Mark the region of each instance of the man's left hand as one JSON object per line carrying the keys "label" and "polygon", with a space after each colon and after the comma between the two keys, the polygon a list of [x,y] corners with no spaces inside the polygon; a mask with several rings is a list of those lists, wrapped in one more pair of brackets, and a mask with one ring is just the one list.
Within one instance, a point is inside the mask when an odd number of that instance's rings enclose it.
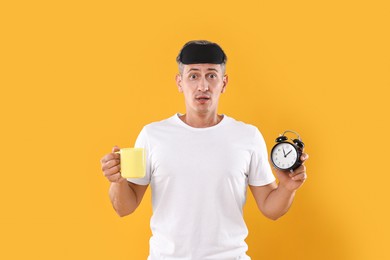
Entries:
{"label": "man's left hand", "polygon": [[279,179],[279,186],[281,185],[285,188],[290,191],[295,191],[301,187],[307,178],[306,170],[306,166],[304,165],[305,161],[309,158],[308,154],[304,153],[301,154],[300,160],[302,161],[302,165],[300,166],[292,172],[284,171],[274,168],[278,179]]}

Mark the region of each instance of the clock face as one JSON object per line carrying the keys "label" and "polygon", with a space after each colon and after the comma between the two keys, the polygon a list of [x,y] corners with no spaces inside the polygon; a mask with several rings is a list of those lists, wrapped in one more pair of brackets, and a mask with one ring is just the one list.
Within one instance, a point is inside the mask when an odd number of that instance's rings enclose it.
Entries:
{"label": "clock face", "polygon": [[276,167],[281,169],[283,170],[291,168],[296,162],[297,160],[297,151],[295,147],[291,144],[286,142],[282,142],[274,146],[274,147],[271,153],[271,159],[273,163]]}

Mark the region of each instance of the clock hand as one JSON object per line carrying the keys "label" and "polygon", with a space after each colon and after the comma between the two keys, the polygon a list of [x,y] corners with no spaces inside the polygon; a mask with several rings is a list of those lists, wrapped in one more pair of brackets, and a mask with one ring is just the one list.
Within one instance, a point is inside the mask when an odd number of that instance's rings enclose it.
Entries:
{"label": "clock hand", "polygon": [[284,149],[285,148],[282,148],[283,150],[284,157],[286,157],[286,155]]}
{"label": "clock hand", "polygon": [[288,154],[291,153],[292,150],[290,150],[285,156],[286,158]]}

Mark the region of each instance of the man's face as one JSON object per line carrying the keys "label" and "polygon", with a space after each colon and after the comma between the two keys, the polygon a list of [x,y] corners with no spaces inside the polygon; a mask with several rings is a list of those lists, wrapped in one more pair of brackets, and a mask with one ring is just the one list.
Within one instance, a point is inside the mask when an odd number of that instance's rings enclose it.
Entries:
{"label": "man's face", "polygon": [[220,94],[224,92],[228,81],[227,75],[223,75],[221,64],[190,64],[188,65],[184,65],[182,75],[178,74],[176,77],[176,81],[180,92],[184,94],[187,112],[205,113],[212,112],[216,112],[217,110]]}

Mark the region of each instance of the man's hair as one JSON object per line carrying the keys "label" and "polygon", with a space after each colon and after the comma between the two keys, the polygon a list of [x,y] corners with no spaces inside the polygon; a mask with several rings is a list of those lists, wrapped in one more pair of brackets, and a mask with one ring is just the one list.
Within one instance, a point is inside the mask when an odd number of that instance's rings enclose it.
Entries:
{"label": "man's hair", "polygon": [[[183,72],[184,65],[180,60],[180,56],[182,52],[183,49],[187,46],[191,44],[202,45],[216,45],[220,48],[222,49],[219,45],[210,41],[204,40],[195,40],[187,42],[184,46],[183,46],[178,55],[176,58],[176,62],[178,63],[178,68],[181,75]],[[221,64],[222,74],[225,74],[226,68],[227,57],[225,53],[223,62]]]}

